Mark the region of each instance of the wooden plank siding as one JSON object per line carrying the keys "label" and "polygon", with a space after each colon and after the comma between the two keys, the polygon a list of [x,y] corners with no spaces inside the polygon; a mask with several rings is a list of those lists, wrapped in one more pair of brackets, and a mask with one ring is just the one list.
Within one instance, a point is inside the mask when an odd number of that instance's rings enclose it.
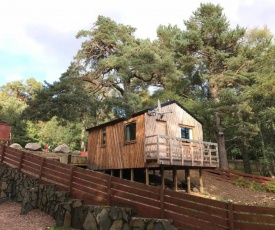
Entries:
{"label": "wooden plank siding", "polygon": [[[88,167],[92,169],[112,169],[135,168],[140,168],[144,167],[144,113],[127,121],[120,122],[112,125],[106,126],[106,144],[102,147],[101,140],[101,135],[102,129],[91,130],[89,133],[88,144]],[[129,143],[125,143],[125,125],[132,122],[136,122],[136,141]]]}
{"label": "wooden plank siding", "polygon": [[[192,116],[187,112],[177,105],[177,104],[174,103],[169,105],[162,107],[162,112],[168,112],[166,113],[164,114],[163,118],[159,119],[161,118],[156,115],[154,116],[149,116],[146,112],[145,117],[146,115],[145,122],[145,136],[149,136],[157,134],[160,134],[157,126],[157,122],[155,121],[160,121],[168,123],[167,124],[167,136],[179,137],[180,139],[180,131],[179,127],[181,126],[185,126],[191,128],[193,132],[193,139],[196,140],[202,141],[203,139],[203,135],[202,126],[200,122],[198,121]],[[172,112],[170,114],[169,111],[170,111]]]}

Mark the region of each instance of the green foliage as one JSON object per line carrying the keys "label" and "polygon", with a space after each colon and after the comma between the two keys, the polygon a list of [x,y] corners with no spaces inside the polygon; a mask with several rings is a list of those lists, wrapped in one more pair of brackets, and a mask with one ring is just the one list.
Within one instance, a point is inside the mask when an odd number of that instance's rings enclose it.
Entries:
{"label": "green foliage", "polygon": [[65,144],[69,146],[71,150],[80,150],[81,136],[81,125],[79,122],[78,124],[74,122],[67,122],[65,126],[59,123],[56,117],[53,117],[53,118],[42,126],[40,131],[39,133],[40,143],[43,145],[47,144],[53,146],[53,147],[57,147],[58,145]]}
{"label": "green foliage", "polygon": [[[12,126],[11,141],[24,145],[28,142],[57,145],[66,143],[73,149],[83,146],[86,139],[84,135],[85,129],[119,117],[128,117],[139,110],[156,105],[158,98],[163,102],[174,99],[180,102],[202,122],[205,140],[218,141],[225,148],[220,148],[223,158],[244,158],[246,172],[250,172],[249,161],[251,159],[264,163],[262,175],[275,175],[275,144],[274,140],[275,128],[275,47],[272,34],[266,27],[247,30],[238,26],[232,27],[224,14],[221,6],[208,3],[201,5],[185,23],[185,30],[173,25],[157,27],[157,40],[141,39],[134,37],[135,30],[132,26],[120,24],[107,17],[99,16],[91,29],[80,31],[76,37],[84,39],[81,47],[67,71],[55,82],[42,84],[33,79],[12,82],[0,87],[0,119]],[[245,186],[258,189],[256,184],[237,181]],[[225,133],[222,137],[216,134],[220,132]]]}
{"label": "green foliage", "polygon": [[257,182],[252,181],[244,179],[245,178],[241,177],[235,181],[235,184],[238,186],[251,189],[251,190],[261,192],[265,191],[265,187],[261,184]]}
{"label": "green foliage", "polygon": [[270,181],[266,183],[265,186],[267,190],[268,191],[274,193],[275,193],[275,181]]}

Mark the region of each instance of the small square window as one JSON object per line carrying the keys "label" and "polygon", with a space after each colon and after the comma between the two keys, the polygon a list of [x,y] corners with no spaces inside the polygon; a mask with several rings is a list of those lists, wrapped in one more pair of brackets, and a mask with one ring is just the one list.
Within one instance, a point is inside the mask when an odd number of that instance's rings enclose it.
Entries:
{"label": "small square window", "polygon": [[192,136],[192,129],[190,128],[181,126],[180,129],[180,137],[184,139],[190,139],[194,138]]}
{"label": "small square window", "polygon": [[128,142],[135,141],[136,139],[136,122],[131,123],[127,124],[126,123],[125,130],[125,141]]}
{"label": "small square window", "polygon": [[102,128],[101,133],[101,145],[104,146],[106,145],[106,127],[104,128]]}

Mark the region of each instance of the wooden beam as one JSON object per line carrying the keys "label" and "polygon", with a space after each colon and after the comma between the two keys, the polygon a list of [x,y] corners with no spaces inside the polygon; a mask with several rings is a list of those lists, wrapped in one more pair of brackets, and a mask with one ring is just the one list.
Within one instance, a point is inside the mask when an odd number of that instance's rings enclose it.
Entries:
{"label": "wooden beam", "polygon": [[174,189],[176,191],[178,191],[178,181],[177,172],[177,168],[175,165],[173,168],[173,175]]}
{"label": "wooden beam", "polygon": [[185,181],[187,184],[187,173],[188,175],[187,169],[185,169]]}
{"label": "wooden beam", "polygon": [[189,168],[186,170],[187,174],[187,193],[190,194],[191,192],[191,183],[190,172]]}
{"label": "wooden beam", "polygon": [[146,166],[145,171],[145,181],[146,185],[149,185],[150,181],[149,183],[149,170]]}
{"label": "wooden beam", "polygon": [[123,178],[123,169],[120,169],[119,172],[119,177],[122,178]]}
{"label": "wooden beam", "polygon": [[131,172],[131,181],[134,181],[134,169],[132,167]]}
{"label": "wooden beam", "polygon": [[162,165],[160,166],[161,178],[161,188],[164,189],[165,188],[165,184],[164,171],[164,166]]}
{"label": "wooden beam", "polygon": [[204,192],[203,181],[202,173],[202,169],[199,169],[199,183],[200,185],[199,189],[200,193],[203,193]]}
{"label": "wooden beam", "polygon": [[109,175],[114,176],[114,170],[111,170],[111,174]]}

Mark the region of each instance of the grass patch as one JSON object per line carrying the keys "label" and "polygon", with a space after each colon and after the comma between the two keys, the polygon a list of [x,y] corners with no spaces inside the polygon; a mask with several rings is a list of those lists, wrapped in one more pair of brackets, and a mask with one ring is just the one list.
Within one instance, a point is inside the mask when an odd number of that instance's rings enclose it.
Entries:
{"label": "grass patch", "polygon": [[235,182],[236,185],[240,187],[248,188],[254,191],[263,192],[270,192],[274,191],[275,193],[275,183],[272,183],[267,189],[267,183],[264,185],[263,185],[260,183],[244,179],[243,177],[239,177]]}

